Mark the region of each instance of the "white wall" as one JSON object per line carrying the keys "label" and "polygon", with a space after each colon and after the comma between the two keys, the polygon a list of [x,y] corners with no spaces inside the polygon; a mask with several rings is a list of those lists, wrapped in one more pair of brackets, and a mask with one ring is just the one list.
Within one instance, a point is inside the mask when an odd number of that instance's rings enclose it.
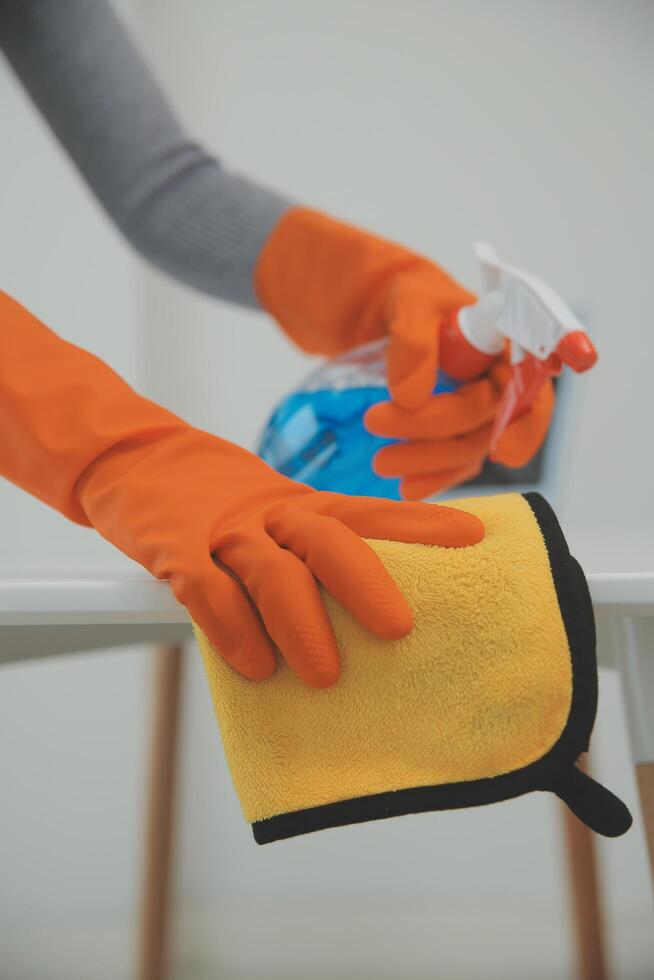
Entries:
{"label": "white wall", "polygon": [[[648,509],[653,464],[644,452],[654,340],[646,322],[654,140],[651,129],[653,7],[645,2],[438,2],[255,0],[138,0],[138,33],[191,130],[233,165],[306,201],[426,251],[474,287],[471,240],[487,236],[509,257],[540,273],[591,318],[603,360],[583,385],[583,413],[575,438],[563,511],[567,533],[592,571],[612,566],[613,509],[628,497],[629,537],[650,524]],[[555,807],[544,799],[525,799],[479,812],[424,816],[338,831],[264,848],[253,845],[231,788],[199,664],[192,657],[186,702],[176,962],[179,976],[396,978],[497,976],[548,980],[570,976],[565,900]],[[94,950],[95,976],[123,977],[132,907],[144,690],[138,652],[8,670],[0,674],[0,768],[9,803],[0,808],[0,921],[50,923],[54,953],[46,959],[12,940],[12,977],[88,976],[80,950]],[[13,180],[4,203],[0,246],[6,286],[67,335],[99,352],[150,393],[199,424],[251,446],[267,409],[308,367],[263,318],[201,298],[137,266],[104,223],[10,83],[0,94],[6,145],[0,165]],[[639,822],[626,838],[600,845],[608,886],[615,977],[641,980],[652,972],[651,899]],[[94,562],[113,560],[102,545],[3,487],[0,507],[21,518],[6,559],[48,563],[72,552]],[[637,810],[615,678],[603,677],[596,755],[599,774]],[[135,344],[140,311],[144,315],[145,359]],[[114,927],[120,952],[99,945]],[[44,731],[50,777],[44,778]],[[54,813],[52,834],[41,814]]]}

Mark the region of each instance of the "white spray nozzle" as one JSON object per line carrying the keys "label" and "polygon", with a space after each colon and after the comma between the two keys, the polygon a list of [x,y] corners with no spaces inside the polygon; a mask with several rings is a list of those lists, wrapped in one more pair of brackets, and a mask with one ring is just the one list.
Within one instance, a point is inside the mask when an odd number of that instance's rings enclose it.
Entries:
{"label": "white spray nozzle", "polygon": [[459,315],[459,325],[468,342],[484,353],[497,354],[502,348],[505,337],[512,343],[512,360],[515,364],[527,353],[543,362],[554,354],[577,371],[586,370],[594,364],[597,356],[582,324],[561,297],[538,277],[501,261],[496,250],[486,242],[477,242],[473,249],[481,268],[485,291],[477,303],[462,310]]}

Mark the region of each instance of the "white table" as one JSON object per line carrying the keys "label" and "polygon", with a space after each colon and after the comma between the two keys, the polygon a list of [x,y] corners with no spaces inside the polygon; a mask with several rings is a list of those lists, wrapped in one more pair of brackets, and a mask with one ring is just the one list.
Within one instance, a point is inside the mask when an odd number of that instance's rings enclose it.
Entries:
{"label": "white table", "polygon": [[[167,925],[167,896],[169,890],[177,728],[181,659],[180,643],[190,636],[191,629],[186,610],[176,602],[166,583],[158,582],[139,570],[121,573],[111,572],[13,577],[0,575],[0,665],[58,654],[147,642],[164,644],[157,675],[150,777],[148,830],[146,839],[139,977],[146,980],[163,978]],[[654,869],[654,572],[587,573],[598,629],[598,656],[600,664],[620,670],[631,740],[652,863]],[[574,899],[580,976],[604,976],[602,935],[594,851],[590,833],[568,815],[566,825],[571,883]]]}
{"label": "white table", "polygon": [[[187,613],[175,599],[166,582],[159,582],[143,573],[119,574],[112,570],[106,573],[97,572],[60,576],[52,574],[16,577],[0,575],[0,663],[40,658],[60,653],[107,648],[111,646],[154,641],[177,642],[188,637],[191,631]],[[607,641],[606,622],[617,623],[636,618],[654,620],[654,572],[591,573],[587,576],[594,608],[602,636],[599,651],[600,665],[616,667],[618,652]]]}
{"label": "white table", "polygon": [[[186,611],[174,598],[166,583],[156,581],[140,570],[118,574],[113,570],[106,573],[30,576],[18,577],[0,576],[0,664],[65,653],[147,642],[177,643],[189,637],[191,630]],[[654,765],[654,576],[653,572],[587,573],[588,580],[598,625],[598,653],[600,665],[619,669],[622,678],[634,763]]]}
{"label": "white table", "polygon": [[113,570],[105,574],[95,572],[91,575],[58,577],[53,575],[16,577],[0,576],[0,663],[47,657],[56,654],[107,648],[121,645],[155,642],[175,643],[188,638],[192,634],[189,618],[184,608],[174,598],[167,584],[148,577],[147,573],[118,575]]}
{"label": "white table", "polygon": [[[140,570],[118,574],[113,570],[104,574],[98,573],[58,577],[54,575],[16,577],[0,576],[0,663],[38,658],[67,652],[84,651],[145,642],[177,643],[189,637],[191,631],[186,611],[174,598],[166,583],[156,581]],[[588,580],[598,625],[598,654],[600,665],[619,669],[622,677],[634,762],[654,764],[654,576],[653,572],[587,573]]]}
{"label": "white table", "polygon": [[[113,570],[105,574],[98,573],[59,577],[53,575],[16,577],[0,576],[0,663],[40,658],[56,654],[147,642],[177,643],[189,637],[191,630],[186,611],[174,598],[166,583],[159,582],[140,572],[118,574]],[[622,677],[634,762],[654,764],[654,572],[591,573],[587,575],[598,625],[598,655],[600,665],[617,668]]]}

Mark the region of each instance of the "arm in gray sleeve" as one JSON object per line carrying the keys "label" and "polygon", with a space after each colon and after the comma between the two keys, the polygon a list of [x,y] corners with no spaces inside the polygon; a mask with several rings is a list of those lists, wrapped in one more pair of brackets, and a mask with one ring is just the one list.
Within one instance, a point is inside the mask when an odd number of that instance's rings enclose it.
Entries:
{"label": "arm in gray sleeve", "polygon": [[0,45],[19,78],[100,202],[131,244],[152,263],[183,282],[213,296],[257,308],[252,277],[257,257],[272,228],[292,202],[239,176],[226,172],[220,163],[184,133],[158,85],[107,0],[0,0]]}

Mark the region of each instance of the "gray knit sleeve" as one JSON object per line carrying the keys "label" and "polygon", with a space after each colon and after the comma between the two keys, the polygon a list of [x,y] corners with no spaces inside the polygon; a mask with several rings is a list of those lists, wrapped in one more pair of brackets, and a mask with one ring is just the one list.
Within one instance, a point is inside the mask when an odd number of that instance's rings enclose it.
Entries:
{"label": "gray knit sleeve", "polygon": [[272,228],[293,202],[242,177],[225,171],[222,164],[185,135],[159,86],[107,0],[0,0],[0,45],[19,78],[100,202],[131,244],[152,263],[187,284],[216,297],[253,307],[258,306],[253,287],[253,274],[257,257]]}

